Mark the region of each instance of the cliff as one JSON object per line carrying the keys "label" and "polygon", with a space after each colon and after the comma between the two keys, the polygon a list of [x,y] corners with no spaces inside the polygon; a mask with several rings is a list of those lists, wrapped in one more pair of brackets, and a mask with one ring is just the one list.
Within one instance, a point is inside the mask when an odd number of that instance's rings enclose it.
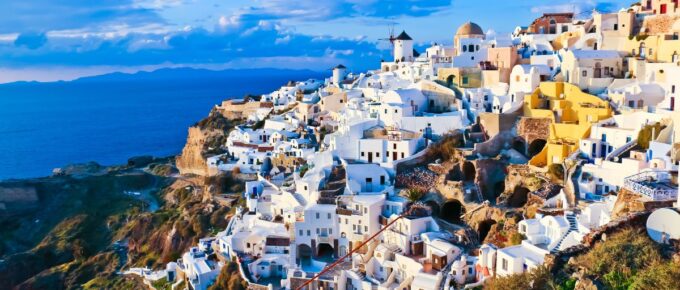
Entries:
{"label": "cliff", "polygon": [[206,162],[206,158],[203,157],[203,150],[207,137],[205,133],[199,127],[189,127],[187,141],[182,151],[181,155],[176,158],[176,165],[181,175],[192,174],[203,176],[208,176],[208,167]]}
{"label": "cliff", "polygon": [[181,154],[176,160],[176,165],[181,175],[192,174],[202,176],[212,176],[217,173],[209,171],[206,158],[221,154],[226,152],[225,146],[227,137],[229,132],[240,120],[229,119],[219,112],[213,109],[207,118],[203,119],[193,126],[189,128],[187,140]]}

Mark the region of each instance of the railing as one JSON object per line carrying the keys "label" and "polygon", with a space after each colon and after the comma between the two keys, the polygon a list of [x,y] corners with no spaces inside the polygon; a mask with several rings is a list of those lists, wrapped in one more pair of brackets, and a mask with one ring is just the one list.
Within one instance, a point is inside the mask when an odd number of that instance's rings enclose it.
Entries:
{"label": "railing", "polygon": [[677,198],[678,192],[677,187],[673,188],[669,186],[666,188],[661,188],[659,187],[663,181],[670,181],[670,173],[665,171],[647,171],[629,177],[624,180],[624,187],[629,190],[649,197],[656,201],[661,200],[668,200]]}
{"label": "railing", "polygon": [[620,162],[620,160],[614,160],[615,157],[619,157],[624,153],[629,150],[633,149],[637,144],[637,139],[630,141],[622,146],[613,151],[606,156],[605,159],[606,160],[614,162]]}

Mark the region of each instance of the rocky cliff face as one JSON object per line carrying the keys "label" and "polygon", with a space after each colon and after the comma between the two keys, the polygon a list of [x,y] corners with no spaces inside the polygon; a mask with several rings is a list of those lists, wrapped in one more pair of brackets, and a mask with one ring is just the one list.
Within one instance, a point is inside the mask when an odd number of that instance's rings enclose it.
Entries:
{"label": "rocky cliff face", "polygon": [[650,212],[657,208],[670,207],[673,205],[674,200],[664,201],[655,201],[649,200],[638,194],[630,191],[624,188],[619,191],[612,213],[612,219],[620,218],[632,214],[644,212]]}
{"label": "rocky cliff face", "polygon": [[208,117],[200,121],[195,125],[189,128],[187,140],[181,154],[176,160],[176,165],[181,175],[192,174],[202,176],[213,176],[218,172],[211,172],[207,165],[207,157],[218,155],[226,152],[225,146],[227,137],[230,130],[234,128],[234,125],[242,121],[225,118],[219,111],[212,110]]}
{"label": "rocky cliff face", "polygon": [[181,175],[188,174],[193,174],[203,176],[208,176],[208,168],[206,160],[203,156],[203,150],[207,137],[205,133],[198,127],[190,127],[188,133],[187,141],[182,151],[181,155],[176,158],[176,165]]}

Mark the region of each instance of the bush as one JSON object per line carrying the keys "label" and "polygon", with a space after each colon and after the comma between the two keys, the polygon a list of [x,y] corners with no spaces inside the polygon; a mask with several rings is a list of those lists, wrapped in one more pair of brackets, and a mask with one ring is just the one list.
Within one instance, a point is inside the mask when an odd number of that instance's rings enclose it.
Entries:
{"label": "bush", "polygon": [[643,149],[649,149],[649,143],[657,137],[662,129],[663,129],[660,123],[657,122],[653,125],[646,125],[639,131],[637,141],[638,145]]}
{"label": "bush", "polygon": [[564,179],[564,168],[562,164],[554,163],[549,167],[548,171],[555,179],[562,180]]}
{"label": "bush", "polygon": [[456,152],[456,148],[462,147],[464,144],[463,140],[463,136],[461,132],[456,131],[446,134],[443,138],[436,142],[431,144],[427,149],[426,154],[427,158],[431,160],[441,159],[445,161],[451,159],[455,156]]}

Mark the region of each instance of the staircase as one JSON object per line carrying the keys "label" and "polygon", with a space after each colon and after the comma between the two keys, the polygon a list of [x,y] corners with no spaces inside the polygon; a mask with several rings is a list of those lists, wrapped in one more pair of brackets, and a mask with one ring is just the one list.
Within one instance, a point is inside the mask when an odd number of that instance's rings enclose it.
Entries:
{"label": "staircase", "polygon": [[557,244],[550,252],[554,254],[558,252],[563,242],[570,233],[578,231],[578,227],[577,223],[576,216],[573,212],[568,212],[564,214],[569,224],[569,228],[567,232],[563,236]]}
{"label": "staircase", "polygon": [[343,194],[346,184],[346,174],[345,167],[341,165],[338,165],[333,168],[329,177],[323,189],[318,193],[320,194],[317,203],[320,204],[336,204],[336,197]]}

